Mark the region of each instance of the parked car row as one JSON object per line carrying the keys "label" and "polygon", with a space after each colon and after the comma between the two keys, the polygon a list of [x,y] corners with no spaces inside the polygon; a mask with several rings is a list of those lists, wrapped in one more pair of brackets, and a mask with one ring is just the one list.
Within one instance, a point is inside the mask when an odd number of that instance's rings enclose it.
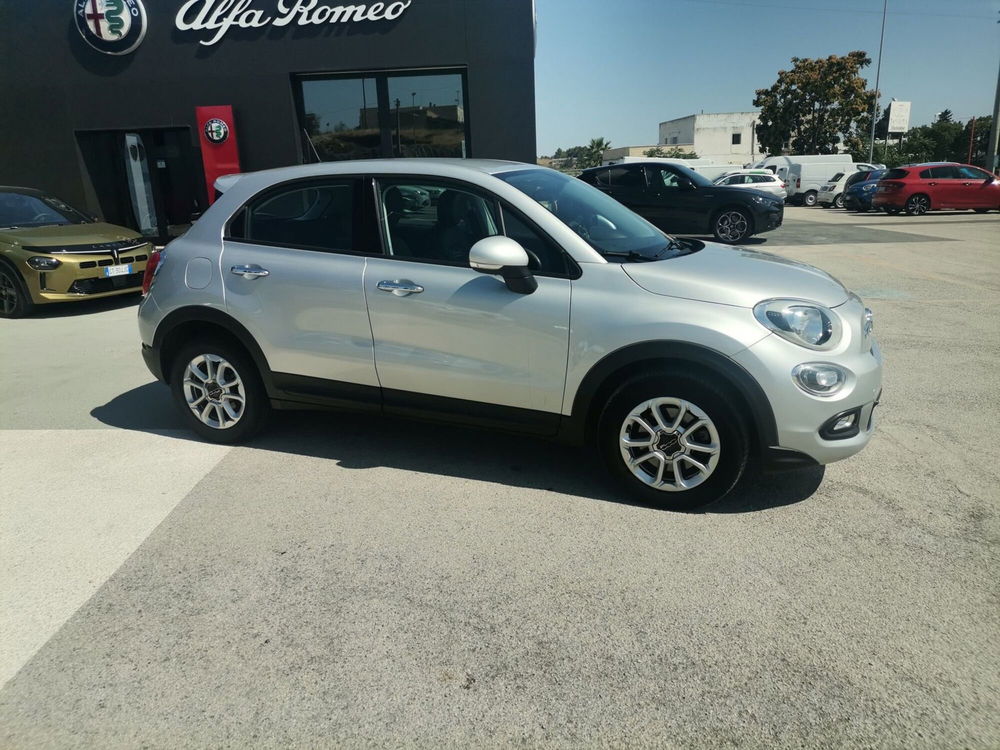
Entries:
{"label": "parked car row", "polygon": [[879,209],[893,215],[905,212],[910,215],[922,215],[932,210],[943,209],[973,210],[980,212],[1000,209],[1000,179],[980,167],[953,162],[932,162],[903,165],[897,168],[860,171],[849,174],[839,171],[822,187],[818,205],[862,212]]}

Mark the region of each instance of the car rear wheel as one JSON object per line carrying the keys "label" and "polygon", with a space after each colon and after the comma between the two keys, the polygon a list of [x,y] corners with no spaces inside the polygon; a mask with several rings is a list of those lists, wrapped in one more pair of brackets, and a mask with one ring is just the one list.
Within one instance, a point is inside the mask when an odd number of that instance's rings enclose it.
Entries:
{"label": "car rear wheel", "polygon": [[834,208],[841,209],[844,207],[843,199],[843,195],[840,194],[835,197],[832,205]]}
{"label": "car rear wheel", "polygon": [[906,213],[909,215],[918,216],[925,214],[930,210],[930,201],[927,195],[920,194],[914,194],[908,199],[905,206]]}
{"label": "car rear wheel", "polygon": [[986,213],[991,209],[987,208],[977,208],[973,210],[977,213]]}
{"label": "car rear wheel", "polygon": [[688,510],[720,499],[730,491],[742,475],[747,462],[748,442],[745,425],[729,398],[708,383],[662,370],[629,379],[611,397],[601,417],[598,430],[599,447],[609,472],[630,495],[646,503],[671,510]]}
{"label": "car rear wheel", "polygon": [[814,206],[817,202],[817,193],[814,191],[807,191],[802,198],[802,202],[804,206],[810,207]]}
{"label": "car rear wheel", "polygon": [[0,317],[7,318],[20,318],[28,315],[34,310],[34,304],[16,271],[5,265],[0,265]]}
{"label": "car rear wheel", "polygon": [[231,444],[245,441],[259,430],[270,408],[270,404],[254,364],[242,349],[225,341],[204,340],[185,346],[173,360],[170,383],[174,399],[186,422],[199,436],[211,442]]}
{"label": "car rear wheel", "polygon": [[751,234],[752,226],[750,216],[740,209],[731,208],[724,210],[717,215],[713,224],[713,233],[719,241],[730,243],[740,242]]}

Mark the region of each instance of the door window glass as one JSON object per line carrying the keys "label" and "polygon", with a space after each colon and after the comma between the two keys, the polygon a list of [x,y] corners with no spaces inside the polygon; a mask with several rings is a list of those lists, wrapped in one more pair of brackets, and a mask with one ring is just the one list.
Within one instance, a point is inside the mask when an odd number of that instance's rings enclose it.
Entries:
{"label": "door window glass", "polygon": [[563,251],[549,239],[544,237],[509,207],[504,205],[502,211],[506,236],[518,242],[527,251],[529,258],[529,269],[538,273],[564,276],[568,274],[567,260]]}
{"label": "door window glass", "polygon": [[615,187],[628,188],[645,188],[645,182],[641,168],[619,168],[612,171],[612,183]]}
{"label": "door window glass", "polygon": [[670,188],[674,188],[679,187],[679,178],[678,174],[670,170],[662,168],[652,168],[653,173],[651,177],[653,184],[658,184]]}
{"label": "door window glass", "polygon": [[249,207],[249,218],[246,224],[246,241],[309,249],[331,251],[349,251],[353,250],[354,226],[354,181],[330,183],[295,184],[263,196]]}
{"label": "door window glass", "polygon": [[992,176],[983,170],[968,166],[959,166],[957,170],[960,178],[964,179],[968,179],[984,181]]}
{"label": "door window glass", "polygon": [[[955,168],[951,166],[939,166],[931,169],[931,177],[935,179],[957,179],[959,176]],[[924,176],[922,172],[920,176]]]}
{"label": "door window glass", "polygon": [[500,234],[495,204],[474,192],[435,182],[393,180],[381,182],[379,191],[382,205],[382,219],[388,246],[388,254],[400,258],[429,261],[446,264],[467,266],[469,251],[476,242],[486,237]]}
{"label": "door window glass", "polygon": [[611,170],[600,170],[593,173],[592,174],[594,184],[604,187],[611,187]]}

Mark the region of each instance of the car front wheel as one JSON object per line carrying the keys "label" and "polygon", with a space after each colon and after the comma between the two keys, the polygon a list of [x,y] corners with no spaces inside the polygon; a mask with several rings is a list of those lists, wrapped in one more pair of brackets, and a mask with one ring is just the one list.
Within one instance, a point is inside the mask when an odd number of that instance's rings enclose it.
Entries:
{"label": "car front wheel", "polygon": [[843,198],[842,194],[836,196],[832,204],[834,208],[841,209],[844,207]]}
{"label": "car front wheel", "polygon": [[185,346],[174,359],[170,383],[173,397],[187,424],[201,437],[212,442],[229,444],[242,442],[257,432],[269,410],[270,404],[256,369],[251,360],[241,348],[224,341],[204,340]]}
{"label": "car front wheel", "polygon": [[815,206],[817,202],[817,193],[814,191],[809,191],[804,194],[802,200],[803,206],[810,207]]}
{"label": "car front wheel", "polygon": [[30,314],[33,310],[34,304],[17,275],[16,271],[5,265],[0,264],[0,317],[7,318],[19,318]]}
{"label": "car front wheel", "polygon": [[751,234],[751,219],[745,212],[739,209],[730,208],[724,210],[717,215],[713,223],[713,233],[720,242],[735,243],[742,241]]}
{"label": "car front wheel", "polygon": [[707,383],[662,370],[628,380],[611,397],[601,417],[598,434],[600,449],[609,472],[630,495],[646,503],[671,510],[689,510],[722,498],[732,489],[742,475],[747,461],[748,441],[743,421],[732,405],[732,400]]}

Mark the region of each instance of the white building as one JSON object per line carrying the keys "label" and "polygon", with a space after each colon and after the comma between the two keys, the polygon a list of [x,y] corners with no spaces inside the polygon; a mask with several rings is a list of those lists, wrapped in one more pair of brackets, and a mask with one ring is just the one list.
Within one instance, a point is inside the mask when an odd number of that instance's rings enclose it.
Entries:
{"label": "white building", "polygon": [[730,112],[732,113],[698,114],[659,123],[659,145],[666,147],[676,147],[694,151],[698,157],[722,164],[729,163],[742,165],[755,162],[767,154],[760,149],[754,130],[759,114],[755,112]]}

